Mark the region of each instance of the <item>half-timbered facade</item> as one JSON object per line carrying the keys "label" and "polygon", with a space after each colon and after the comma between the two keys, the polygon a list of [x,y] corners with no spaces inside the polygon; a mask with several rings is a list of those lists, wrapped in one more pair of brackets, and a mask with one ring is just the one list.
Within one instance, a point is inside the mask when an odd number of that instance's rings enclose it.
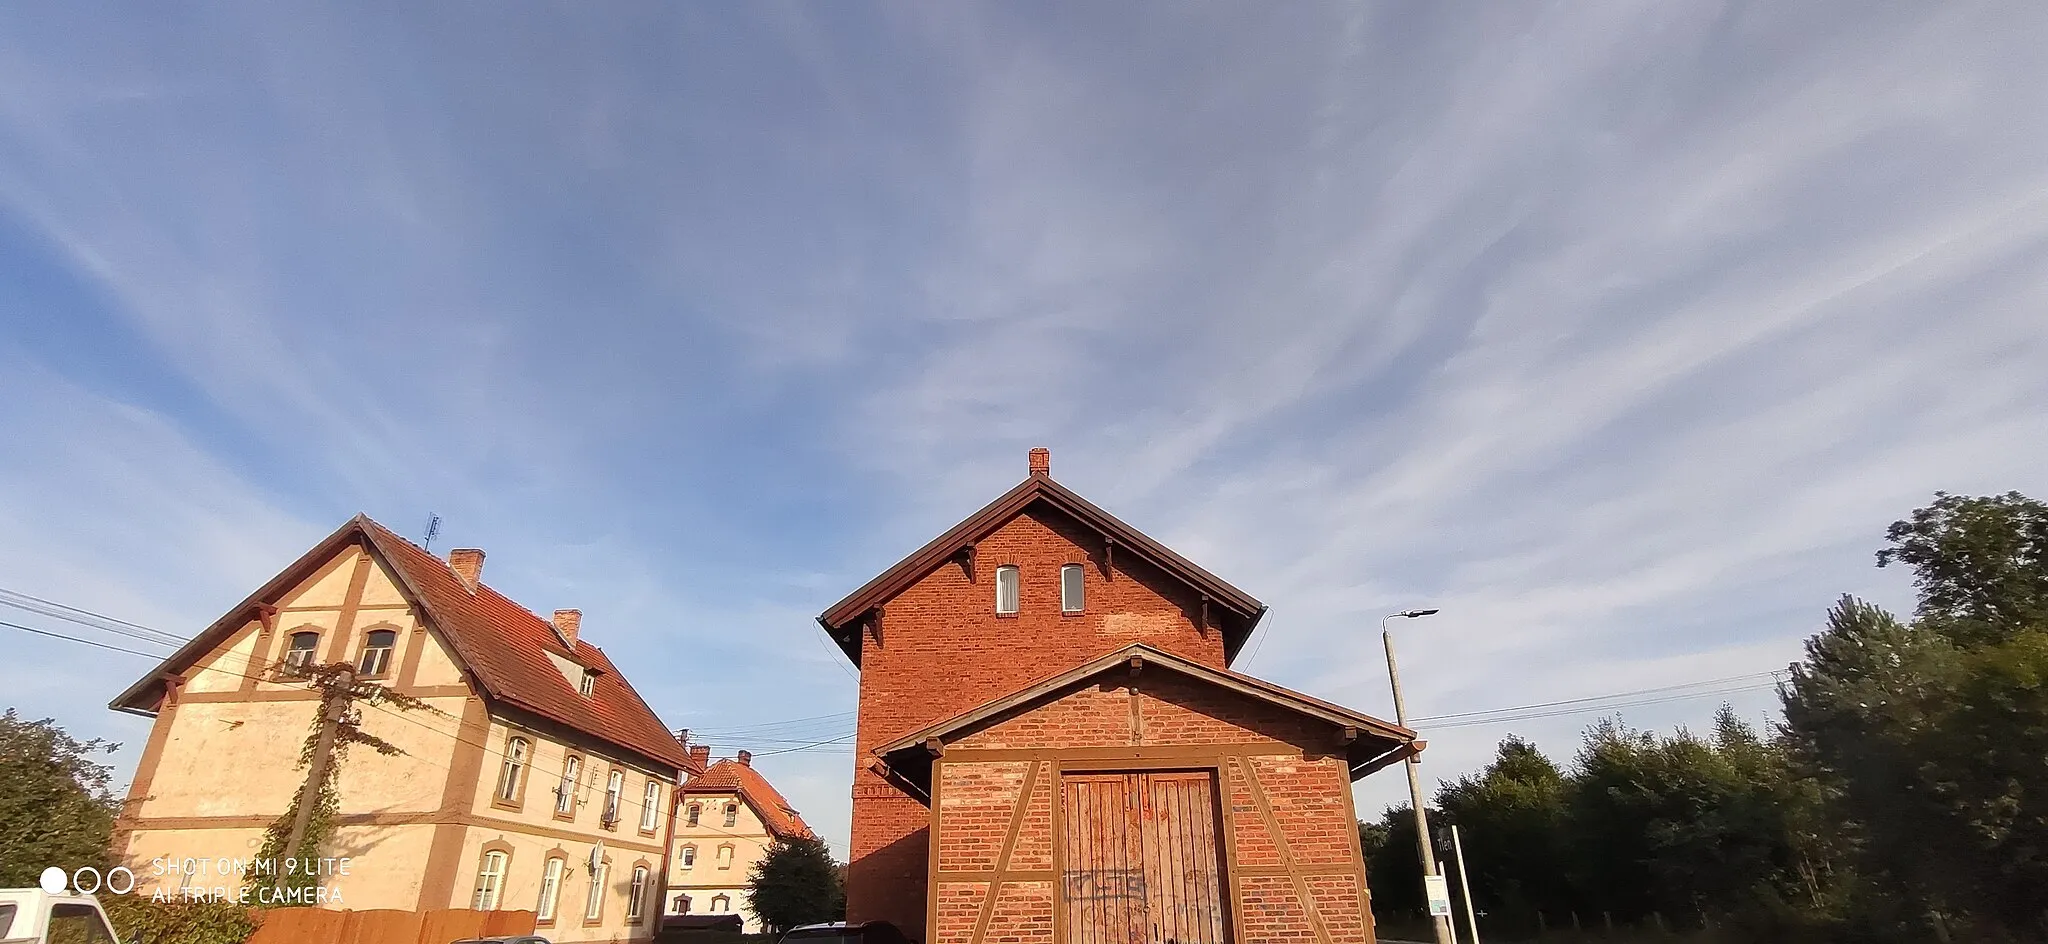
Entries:
{"label": "half-timbered facade", "polygon": [[267,830],[291,805],[307,775],[300,753],[322,703],[319,694],[291,667],[348,665],[364,683],[416,699],[426,707],[405,711],[385,701],[359,700],[354,707],[360,729],[401,749],[390,755],[363,748],[350,752],[336,774],[334,830],[319,846],[324,857],[348,861],[347,873],[323,877],[318,906],[351,909],[531,911],[543,935],[561,943],[650,939],[659,916],[671,812],[682,773],[701,769],[601,650],[581,635],[581,613],[565,608],[544,619],[482,583],[483,551],[457,548],[444,561],[360,515],[342,526],[114,700],[114,708],[155,719],[117,826],[115,854],[138,874],[142,893],[218,897],[271,883],[252,873]]}

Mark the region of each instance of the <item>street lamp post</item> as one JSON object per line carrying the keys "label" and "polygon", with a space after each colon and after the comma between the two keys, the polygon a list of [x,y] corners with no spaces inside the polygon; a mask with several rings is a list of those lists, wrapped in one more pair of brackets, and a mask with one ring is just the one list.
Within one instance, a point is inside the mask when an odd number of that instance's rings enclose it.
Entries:
{"label": "street lamp post", "polygon": [[[1418,846],[1425,879],[1425,898],[1427,894],[1427,878],[1439,875],[1436,860],[1431,846],[1418,769],[1420,758],[1411,755],[1406,761],[1405,766],[1416,825]],[[1408,725],[1391,634],[1388,623],[1393,618],[1417,618],[1436,614],[1438,608],[1407,610],[1385,616],[1382,621],[1382,633],[1397,721],[1403,728]],[[1449,916],[1432,916],[1437,944],[1456,944]]]}

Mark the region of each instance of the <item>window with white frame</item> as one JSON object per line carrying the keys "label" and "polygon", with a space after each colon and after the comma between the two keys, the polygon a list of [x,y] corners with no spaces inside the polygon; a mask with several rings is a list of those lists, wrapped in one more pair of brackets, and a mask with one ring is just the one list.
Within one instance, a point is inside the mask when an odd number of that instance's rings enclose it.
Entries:
{"label": "window with white frame", "polygon": [[374,630],[367,634],[364,648],[358,666],[359,674],[366,677],[376,677],[385,675],[389,669],[391,656],[395,646],[396,632],[391,630]]}
{"label": "window with white frame", "polygon": [[657,816],[660,804],[660,795],[661,787],[659,782],[651,779],[645,784],[643,795],[643,806],[639,827],[643,831],[651,831],[656,828]]}
{"label": "window with white frame", "polygon": [[536,913],[536,921],[552,921],[555,917],[560,895],[561,882],[566,864],[563,858],[549,858],[546,863]]}
{"label": "window with white frame", "polygon": [[1019,609],[1019,595],[1020,579],[1019,568],[1014,565],[1001,565],[996,570],[995,590],[996,594],[995,609],[998,614],[1016,614]]}
{"label": "window with white frame", "polygon": [[692,869],[696,858],[697,848],[693,845],[683,846],[680,855],[680,868],[685,869]]}
{"label": "window with white frame", "polygon": [[636,866],[633,870],[630,884],[627,911],[627,919],[629,923],[639,921],[643,915],[649,872],[645,866]]}
{"label": "window with white frame", "polygon": [[608,826],[618,823],[624,782],[624,772],[616,769],[611,771],[608,779],[603,821]]}
{"label": "window with white frame", "polygon": [[603,895],[610,863],[602,863],[590,871],[587,903],[584,917],[586,921],[597,921],[602,918],[603,902]]}
{"label": "window with white frame", "polygon": [[288,647],[283,663],[287,669],[302,669],[313,663],[320,633],[310,631],[294,632],[289,636]]}
{"label": "window with white frame", "polygon": [[512,737],[508,740],[501,771],[501,775],[496,793],[499,800],[509,802],[515,800],[519,794],[519,786],[526,766],[529,747],[529,742],[523,737]]}
{"label": "window with white frame", "polygon": [[1066,564],[1061,569],[1061,594],[1062,612],[1067,613],[1078,613],[1084,610],[1084,567],[1079,564]]}
{"label": "window with white frame", "polygon": [[596,673],[586,669],[580,678],[578,686],[579,694],[587,697],[593,695],[595,685]]}
{"label": "window with white frame", "polygon": [[497,909],[504,883],[509,856],[503,851],[490,851],[483,854],[473,898],[473,911],[492,911]]}
{"label": "window with white frame", "polygon": [[737,820],[739,807],[737,803],[729,803],[725,806],[724,813],[724,827],[729,828],[734,828],[737,824]]}
{"label": "window with white frame", "polygon": [[557,789],[556,813],[562,815],[572,815],[573,807],[580,774],[581,758],[575,755],[571,755],[566,758],[562,776]]}

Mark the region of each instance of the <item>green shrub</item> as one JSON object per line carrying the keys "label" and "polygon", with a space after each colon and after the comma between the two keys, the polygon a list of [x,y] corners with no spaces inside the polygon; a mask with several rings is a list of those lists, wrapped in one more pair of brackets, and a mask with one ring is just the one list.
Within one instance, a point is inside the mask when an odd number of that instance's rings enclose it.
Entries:
{"label": "green shrub", "polygon": [[244,944],[256,929],[259,919],[247,908],[235,902],[175,901],[155,901],[142,895],[103,895],[100,900],[123,944],[127,944],[140,931],[141,944]]}

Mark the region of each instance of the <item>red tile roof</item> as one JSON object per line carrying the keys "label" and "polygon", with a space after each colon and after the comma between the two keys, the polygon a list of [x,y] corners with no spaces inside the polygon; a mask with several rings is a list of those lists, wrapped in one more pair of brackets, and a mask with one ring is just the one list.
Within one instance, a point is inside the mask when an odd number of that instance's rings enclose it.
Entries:
{"label": "red tile roof", "polygon": [[770,783],[756,769],[732,759],[723,759],[713,764],[702,773],[687,780],[679,790],[683,795],[737,794],[753,809],[774,836],[781,838],[811,837],[815,835],[798,813]]}
{"label": "red tile roof", "polygon": [[[663,765],[687,770],[694,767],[681,745],[599,648],[580,638],[572,653],[549,622],[481,583],[473,590],[443,560],[359,514],[112,702],[116,710],[153,711],[164,680],[192,664],[248,620],[253,606],[270,602],[347,543],[362,542],[386,563],[486,696],[634,752]],[[582,696],[547,657],[548,651],[599,671],[592,696]]]}

